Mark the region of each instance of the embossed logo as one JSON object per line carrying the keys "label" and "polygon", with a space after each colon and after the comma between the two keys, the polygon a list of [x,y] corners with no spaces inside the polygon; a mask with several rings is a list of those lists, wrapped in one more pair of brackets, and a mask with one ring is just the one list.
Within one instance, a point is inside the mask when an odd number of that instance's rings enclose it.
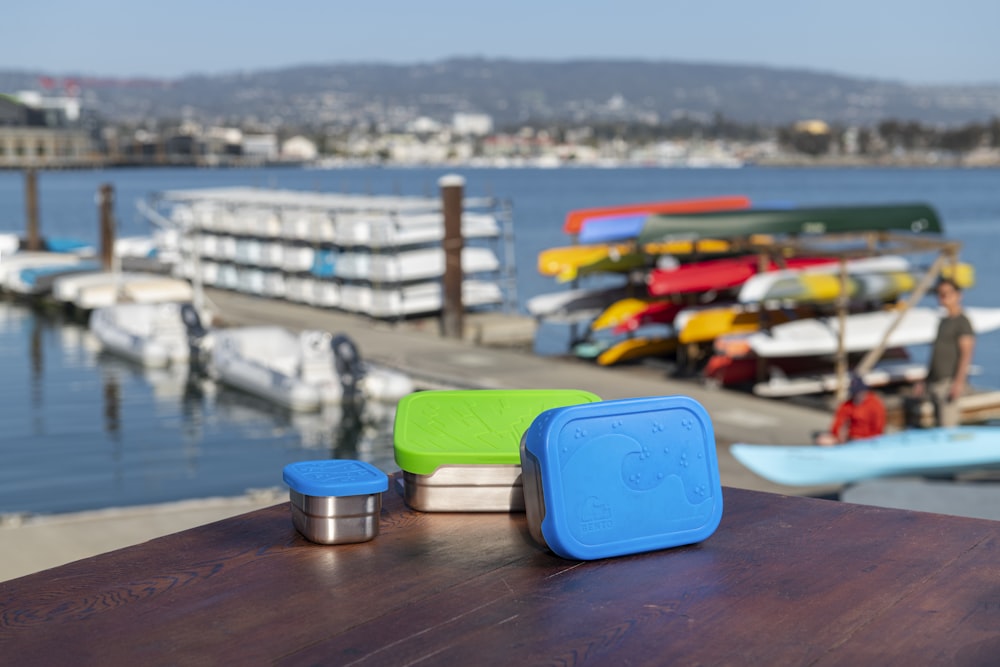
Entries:
{"label": "embossed logo", "polygon": [[583,532],[593,532],[612,529],[614,524],[611,507],[608,503],[604,502],[596,496],[589,496],[583,501],[580,511],[580,527]]}

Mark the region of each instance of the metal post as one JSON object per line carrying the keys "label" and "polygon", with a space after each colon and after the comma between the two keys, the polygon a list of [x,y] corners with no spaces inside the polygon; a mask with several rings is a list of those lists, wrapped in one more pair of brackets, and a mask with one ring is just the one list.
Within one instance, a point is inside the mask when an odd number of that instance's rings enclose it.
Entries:
{"label": "metal post", "polygon": [[32,251],[36,251],[41,250],[41,240],[39,232],[39,214],[37,180],[37,173],[35,169],[28,168],[25,172],[25,185],[26,219],[27,228],[26,238],[27,250]]}
{"label": "metal post", "polygon": [[463,317],[464,311],[462,290],[463,274],[461,256],[463,247],[462,222],[463,195],[465,179],[458,175],[447,175],[440,178],[438,182],[441,194],[444,220],[444,238],[442,244],[445,256],[445,269],[442,286],[443,305],[442,316],[442,336],[462,339],[464,331]]}
{"label": "metal post", "polygon": [[115,235],[113,213],[113,207],[114,195],[113,186],[109,184],[102,184],[99,189],[98,201],[99,213],[101,263],[104,271],[111,271],[113,266]]}

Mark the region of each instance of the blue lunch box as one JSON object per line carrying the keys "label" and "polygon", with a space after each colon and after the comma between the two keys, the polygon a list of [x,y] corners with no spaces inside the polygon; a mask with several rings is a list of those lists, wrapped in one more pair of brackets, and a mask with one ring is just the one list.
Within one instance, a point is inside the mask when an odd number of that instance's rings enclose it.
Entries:
{"label": "blue lunch box", "polygon": [[539,414],[520,441],[526,515],[532,538],[565,559],[590,560],[672,547],[700,542],[713,534],[721,519],[723,504],[713,428],[706,410],[696,401],[683,395],[616,400],[554,408]]}
{"label": "blue lunch box", "polygon": [[388,487],[388,475],[367,462],[345,459],[296,462],[286,465],[283,471],[283,480],[289,487],[293,525],[308,540],[322,544],[339,544],[363,542],[372,539],[378,534],[382,494]]}

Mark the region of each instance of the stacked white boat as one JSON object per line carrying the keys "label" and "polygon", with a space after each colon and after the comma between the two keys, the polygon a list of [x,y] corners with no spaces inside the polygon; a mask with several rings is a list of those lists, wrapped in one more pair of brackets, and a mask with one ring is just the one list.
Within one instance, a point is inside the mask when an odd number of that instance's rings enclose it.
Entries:
{"label": "stacked white boat", "polygon": [[[444,223],[438,198],[352,196],[245,188],[163,192],[161,200],[171,204],[170,219],[183,230],[182,259],[177,266],[179,275],[215,287],[388,318],[434,312],[442,308],[441,280],[445,270],[445,256],[440,244],[444,237]],[[493,201],[466,199],[462,221],[463,247],[464,303],[468,308],[497,304],[514,297],[504,294],[500,279],[513,260],[501,245],[506,233],[497,214],[488,211]]]}

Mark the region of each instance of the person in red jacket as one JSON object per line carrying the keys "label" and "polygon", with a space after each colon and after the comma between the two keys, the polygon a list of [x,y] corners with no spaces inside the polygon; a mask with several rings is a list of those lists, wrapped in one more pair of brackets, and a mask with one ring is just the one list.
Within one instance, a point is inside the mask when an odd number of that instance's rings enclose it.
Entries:
{"label": "person in red jacket", "polygon": [[886,417],[885,405],[875,392],[871,391],[860,377],[852,375],[849,387],[849,397],[838,406],[829,432],[818,434],[815,441],[817,445],[829,446],[842,444],[848,441],[878,436],[884,432]]}

